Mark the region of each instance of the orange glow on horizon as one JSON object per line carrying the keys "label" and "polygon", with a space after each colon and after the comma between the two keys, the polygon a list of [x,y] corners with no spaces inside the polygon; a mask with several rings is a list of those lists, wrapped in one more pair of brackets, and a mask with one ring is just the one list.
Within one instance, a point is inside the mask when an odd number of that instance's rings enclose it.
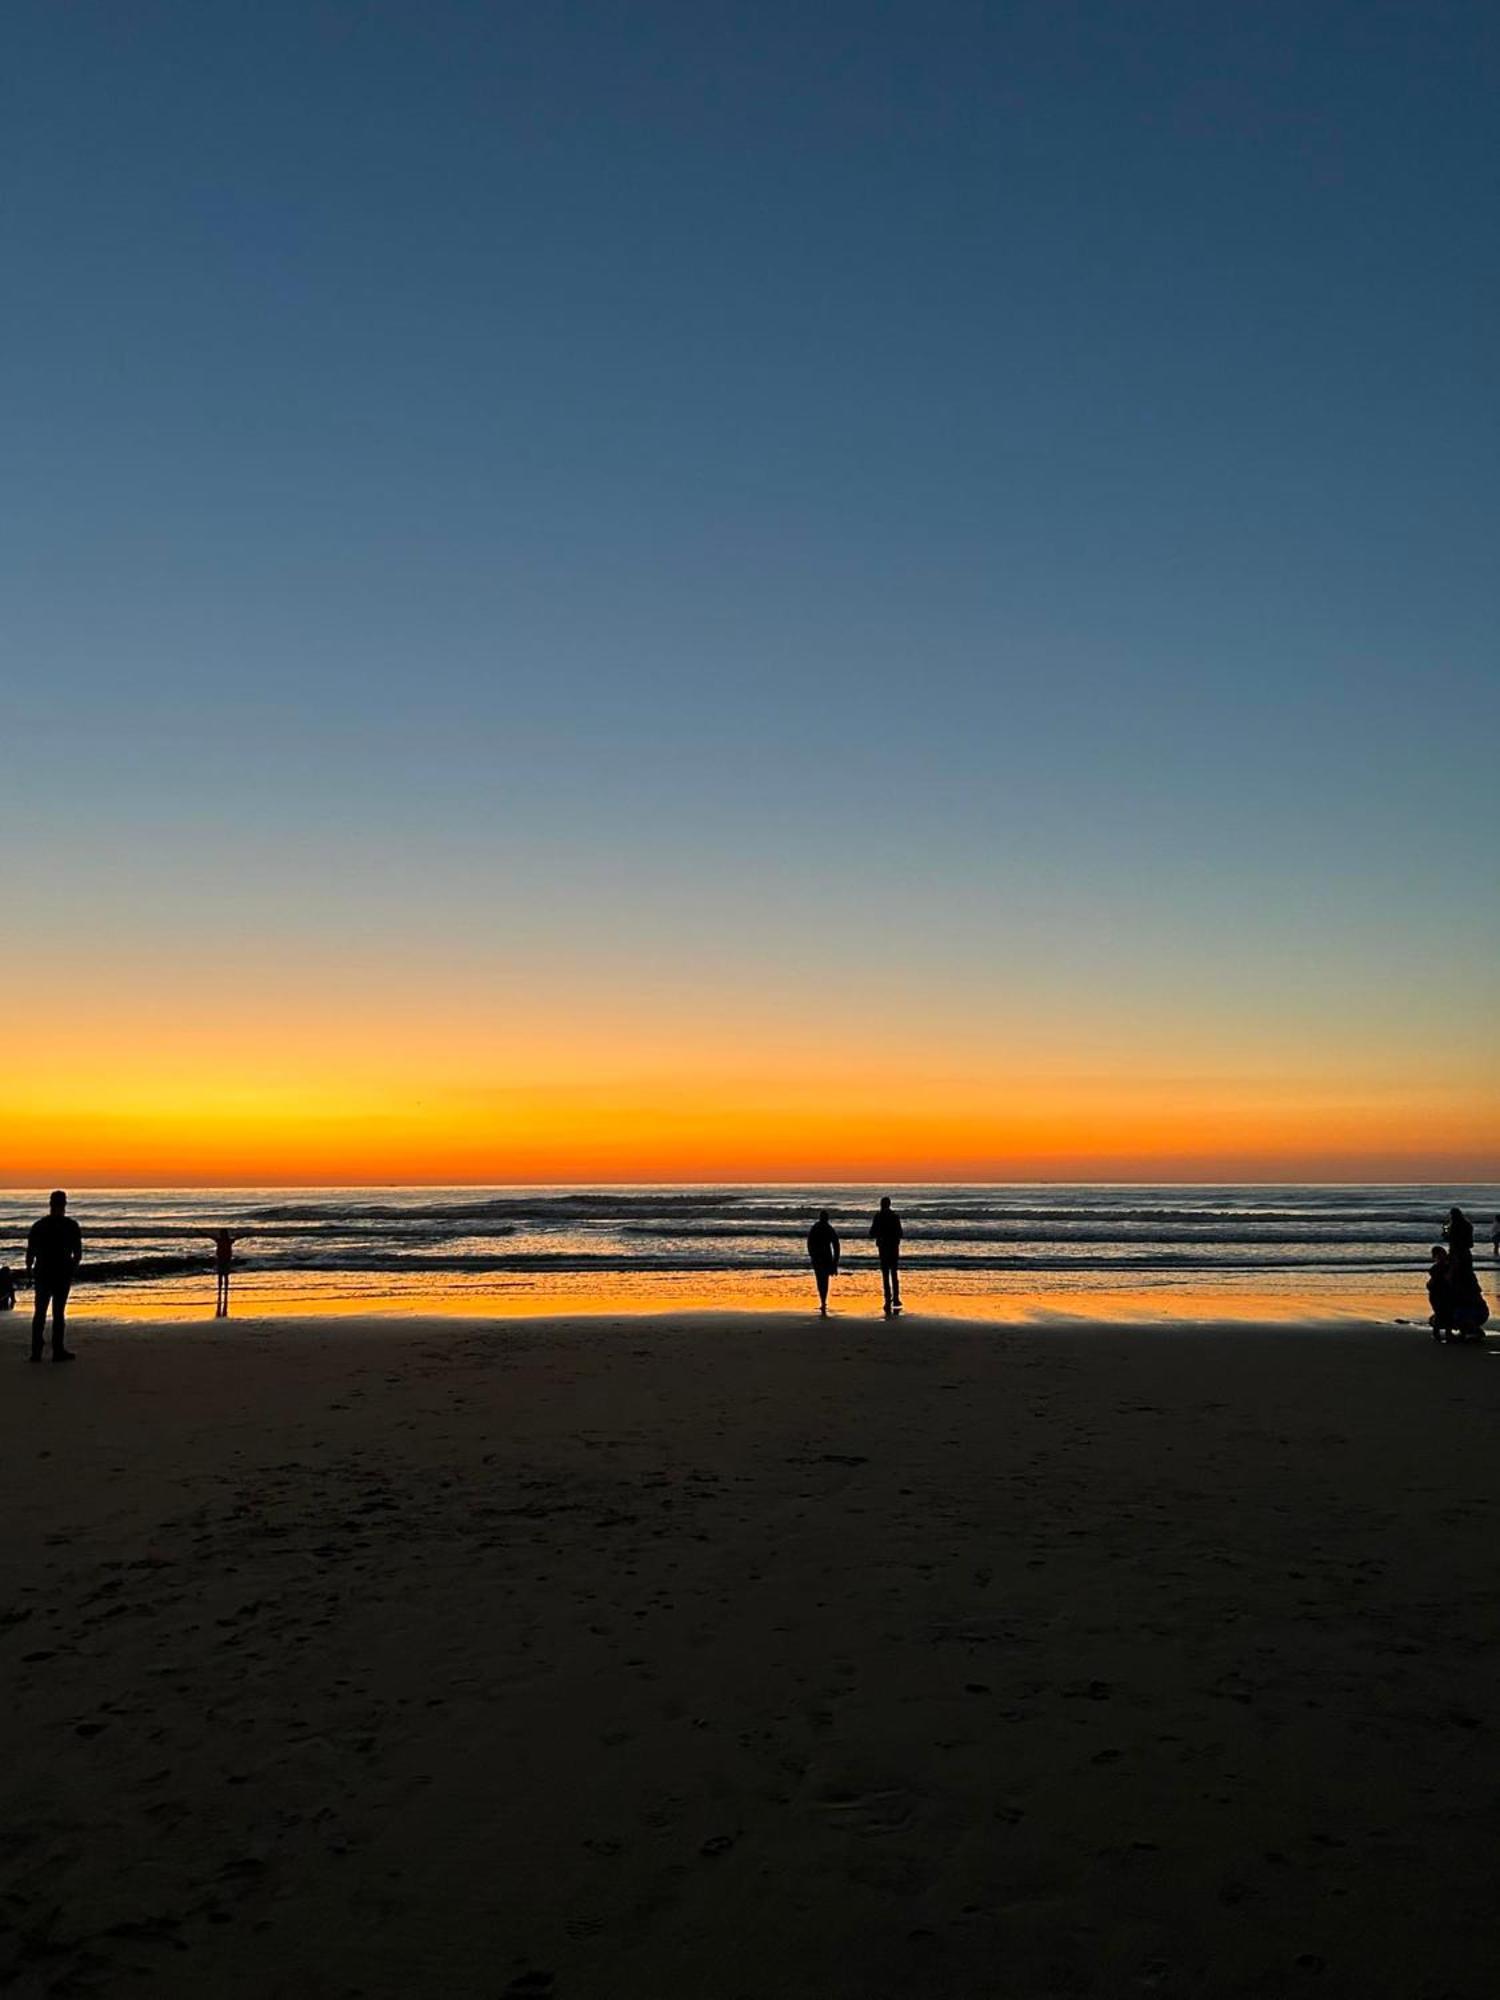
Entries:
{"label": "orange glow on horizon", "polygon": [[1374,1101],[1353,1094],[1277,1092],[1224,1080],[1050,1083],[993,1075],[963,1091],[945,1076],[907,1077],[889,1095],[867,1076],[829,1077],[826,1088],[789,1090],[784,1081],[666,1073],[468,1090],[453,1086],[415,1090],[281,1077],[223,1087],[207,1076],[126,1087],[83,1084],[41,1105],[13,1095],[6,1118],[10,1180],[89,1185],[868,1180],[1485,1178],[1490,1169],[1484,1121],[1472,1107],[1447,1106],[1441,1151],[1424,1152],[1412,1137],[1430,1130],[1432,1103],[1389,1091]]}
{"label": "orange glow on horizon", "polygon": [[[1037,1028],[1034,1017],[974,1023],[891,1006],[884,1015],[847,993],[781,1007],[725,995],[600,992],[599,982],[450,995],[326,975],[309,990],[259,992],[233,969],[83,995],[25,1031],[27,1059],[5,1093],[6,1181],[84,1186],[716,1181],[1489,1179],[1497,1105],[1472,1088],[1472,1076],[1431,1077],[1417,1030],[1405,1049],[1360,1042],[1357,1032],[1310,1036],[1114,1017],[1106,1000]],[[164,1015],[157,994],[170,987],[179,1011]]]}

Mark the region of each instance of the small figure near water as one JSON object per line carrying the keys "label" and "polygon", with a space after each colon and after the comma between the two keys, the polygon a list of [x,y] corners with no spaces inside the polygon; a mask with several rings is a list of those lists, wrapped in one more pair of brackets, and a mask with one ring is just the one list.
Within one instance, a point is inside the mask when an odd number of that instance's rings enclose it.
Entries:
{"label": "small figure near water", "polygon": [[214,1247],[214,1255],[217,1284],[216,1299],[216,1317],[226,1317],[229,1309],[230,1281],[236,1237],[225,1228],[210,1232]]}
{"label": "small figure near water", "polygon": [[9,1264],[0,1265],[0,1311],[9,1311],[14,1309],[16,1301],[16,1290],[14,1277]]}
{"label": "small figure near water", "polygon": [[25,1265],[34,1285],[35,1308],[32,1322],[31,1363],[41,1362],[49,1305],[52,1317],[51,1353],[55,1364],[76,1358],[65,1342],[67,1300],[82,1257],[82,1237],[77,1223],[66,1214],[67,1194],[55,1189],[50,1196],[48,1214],[33,1224],[28,1236]]}
{"label": "small figure near water", "polygon": [[903,1232],[901,1218],[892,1208],[890,1196],[882,1196],[878,1210],[871,1223],[868,1234],[875,1241],[880,1267],[886,1316],[894,1316],[901,1312],[899,1259]]}
{"label": "small figure near water", "polygon": [[1440,1243],[1431,1246],[1429,1271],[1426,1284],[1430,1308],[1429,1323],[1434,1341],[1443,1342],[1450,1337],[1449,1255],[1445,1246]]}
{"label": "small figure near water", "polygon": [[823,1210],[807,1234],[806,1245],[812,1266],[820,1303],[819,1310],[822,1317],[828,1317],[828,1289],[831,1276],[838,1274],[841,1254],[840,1240],[831,1223],[828,1210]]}

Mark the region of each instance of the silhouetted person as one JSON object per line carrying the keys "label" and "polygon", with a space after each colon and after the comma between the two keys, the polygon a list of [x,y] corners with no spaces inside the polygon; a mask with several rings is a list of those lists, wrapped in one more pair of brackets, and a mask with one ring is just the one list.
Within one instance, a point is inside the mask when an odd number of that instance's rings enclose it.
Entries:
{"label": "silhouetted person", "polygon": [[806,1239],[808,1254],[812,1265],[820,1302],[820,1316],[827,1316],[829,1279],[838,1273],[841,1253],[840,1239],[831,1224],[828,1211],[820,1211],[818,1219],[812,1226]]}
{"label": "silhouetted person", "polygon": [[901,1311],[899,1259],[903,1232],[900,1216],[892,1209],[889,1196],[884,1196],[870,1226],[869,1235],[875,1242],[881,1271],[885,1313],[890,1314]]}
{"label": "silhouetted person", "polygon": [[1472,1261],[1474,1238],[1473,1226],[1460,1207],[1454,1205],[1448,1212],[1448,1219],[1441,1232],[1448,1246],[1450,1257],[1459,1261]]}
{"label": "silhouetted person", "polygon": [[1459,1340],[1483,1343],[1490,1308],[1480,1287],[1473,1263],[1474,1230],[1472,1224],[1457,1205],[1451,1208],[1442,1232],[1448,1247],[1446,1288],[1448,1305],[1448,1323]]}
{"label": "silhouetted person", "polygon": [[52,1315],[52,1361],[65,1362],[75,1358],[65,1344],[67,1298],[82,1258],[82,1239],[77,1223],[66,1215],[67,1194],[59,1189],[50,1195],[49,1213],[33,1224],[28,1236],[25,1268],[35,1287],[35,1307],[32,1325],[31,1362],[41,1362],[49,1303]]}
{"label": "silhouetted person", "polygon": [[214,1247],[214,1258],[217,1284],[216,1297],[216,1316],[226,1316],[229,1308],[230,1280],[236,1237],[225,1228],[210,1232]]}
{"label": "silhouetted person", "polygon": [[13,1273],[8,1265],[0,1265],[0,1311],[13,1311],[16,1301],[16,1291]]}
{"label": "silhouetted person", "polygon": [[1500,1213],[1497,1213],[1493,1222],[1491,1235],[1493,1255],[1500,1260]]}
{"label": "silhouetted person", "polygon": [[1441,1342],[1446,1341],[1452,1331],[1452,1307],[1449,1280],[1449,1253],[1443,1244],[1436,1244],[1431,1247],[1431,1262],[1426,1286],[1430,1309],[1429,1322],[1434,1340]]}

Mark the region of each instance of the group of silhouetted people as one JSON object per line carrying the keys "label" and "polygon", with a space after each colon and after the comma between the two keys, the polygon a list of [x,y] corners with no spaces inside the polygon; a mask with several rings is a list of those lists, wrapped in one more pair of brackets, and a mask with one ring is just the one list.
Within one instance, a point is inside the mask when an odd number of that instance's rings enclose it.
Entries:
{"label": "group of silhouetted people", "polygon": [[[900,1290],[900,1256],[903,1228],[900,1216],[892,1207],[890,1197],[884,1195],[866,1233],[875,1243],[882,1281],[885,1314],[889,1317],[899,1315],[902,1309]],[[807,1249],[818,1293],[820,1317],[827,1317],[829,1281],[840,1270],[841,1242],[832,1225],[828,1210],[823,1210],[808,1232]]]}
{"label": "group of silhouetted people", "polygon": [[[1460,1207],[1451,1207],[1442,1230],[1443,1242],[1432,1246],[1427,1288],[1431,1310],[1429,1323],[1435,1342],[1483,1342],[1489,1315],[1488,1303],[1482,1291],[1473,1264],[1474,1227]],[[1496,1217],[1492,1238],[1496,1254],[1500,1257],[1500,1216]]]}

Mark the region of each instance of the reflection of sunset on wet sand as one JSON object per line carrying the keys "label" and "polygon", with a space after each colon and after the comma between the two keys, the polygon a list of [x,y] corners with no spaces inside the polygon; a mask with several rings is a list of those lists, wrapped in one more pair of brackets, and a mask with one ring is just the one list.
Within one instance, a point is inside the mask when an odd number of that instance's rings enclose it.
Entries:
{"label": "reflection of sunset on wet sand", "polygon": [[[363,1281],[349,1274],[266,1276],[249,1272],[236,1276],[231,1317],[238,1321],[446,1319],[468,1321],[582,1316],[616,1321],[627,1315],[688,1315],[707,1323],[721,1315],[813,1315],[816,1307],[808,1278],[788,1274],[692,1273],[668,1275],[553,1273],[508,1278],[451,1276],[440,1281],[402,1276]],[[928,1277],[917,1270],[908,1276],[905,1322],[948,1318],[1038,1328],[1078,1320],[1102,1327],[1154,1323],[1182,1326],[1368,1324],[1411,1314],[1420,1302],[1415,1282],[1376,1281],[1351,1292],[1347,1281],[1295,1279],[1273,1288],[1229,1281],[1205,1285],[1175,1279],[1116,1286],[1064,1280]],[[189,1324],[214,1318],[213,1291],[199,1279],[81,1290],[74,1318],[141,1325]],[[881,1318],[880,1278],[873,1267],[841,1278],[834,1287],[832,1324]]]}

